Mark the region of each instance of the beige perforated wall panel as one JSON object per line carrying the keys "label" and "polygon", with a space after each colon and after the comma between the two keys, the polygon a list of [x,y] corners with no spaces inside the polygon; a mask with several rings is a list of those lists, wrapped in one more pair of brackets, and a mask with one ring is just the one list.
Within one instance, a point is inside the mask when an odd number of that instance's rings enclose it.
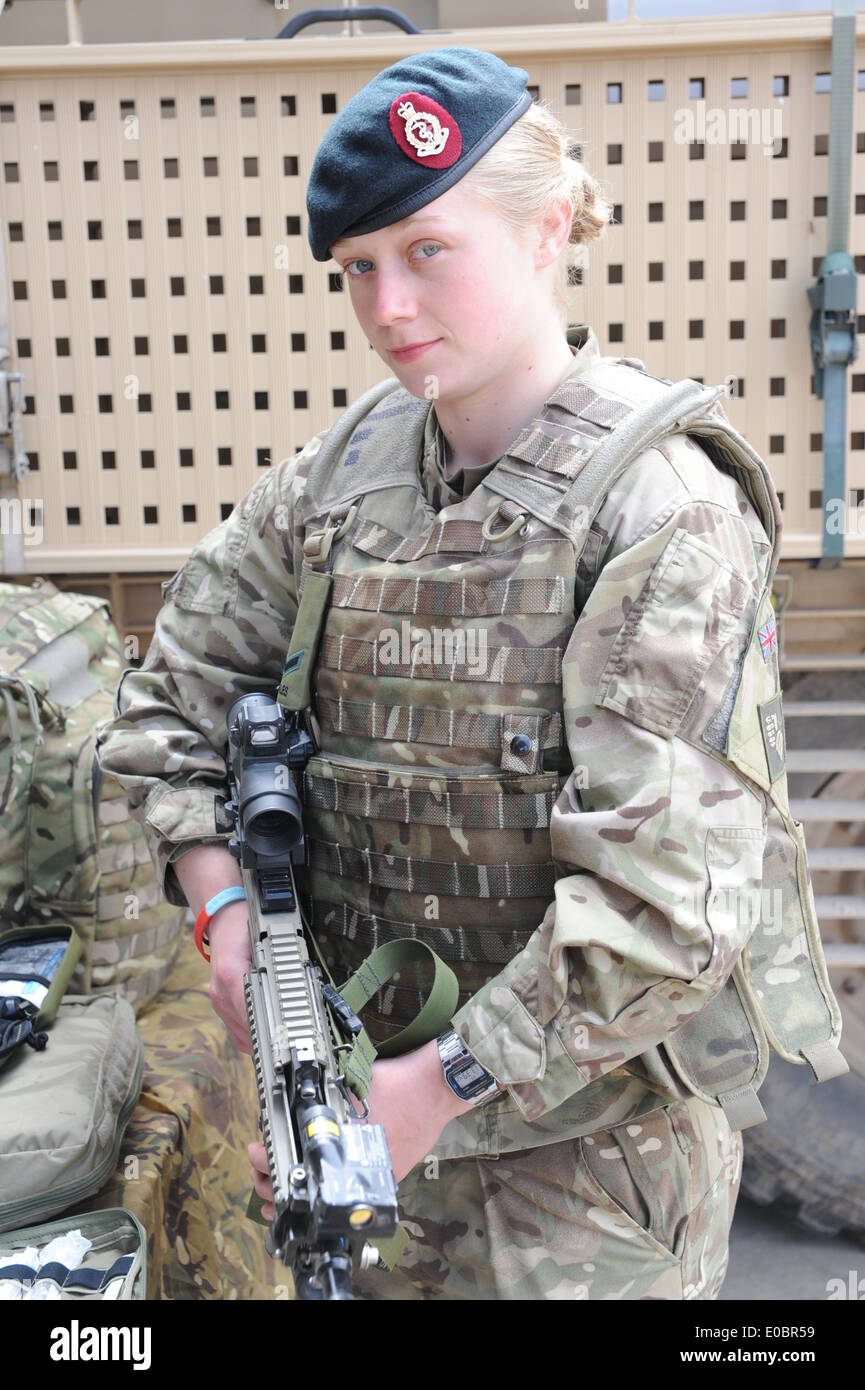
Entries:
{"label": "beige perforated wall panel", "polygon": [[[617,223],[590,249],[581,281],[570,288],[571,322],[591,322],[606,353],[638,356],[656,376],[736,383],[728,414],[768,463],[785,506],[784,555],[819,555],[822,405],[812,392],[806,290],[826,249],[828,92],[815,91],[815,75],[830,70],[830,15],[462,31],[441,35],[63,48],[6,48],[0,78],[0,190],[13,368],[26,374],[25,442],[33,466],[18,492],[37,525],[22,550],[27,573],[170,572],[272,463],[296,451],[370,384],[391,374],[362,337],[334,266],[314,262],[306,240],[305,186],[314,152],[334,113],[380,68],[411,52],[452,43],[486,47],[529,70],[531,86],[566,122],[617,209]],[[851,368],[848,407],[848,501],[854,506],[865,497],[865,363]],[[865,266],[865,90],[855,96],[851,250]],[[696,80],[703,82],[703,109],[722,142],[704,144],[700,160],[678,138],[700,114]],[[737,145],[734,126],[745,108],[758,112],[748,138]],[[846,553],[865,555],[865,511],[859,535],[848,534]],[[764,154],[781,121],[778,154]]]}

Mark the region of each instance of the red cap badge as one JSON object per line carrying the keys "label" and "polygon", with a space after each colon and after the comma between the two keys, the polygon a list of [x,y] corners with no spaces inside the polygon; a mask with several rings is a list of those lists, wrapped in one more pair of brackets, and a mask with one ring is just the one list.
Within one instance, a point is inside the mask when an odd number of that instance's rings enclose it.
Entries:
{"label": "red cap badge", "polygon": [[414,161],[432,168],[442,169],[450,167],[459,159],[462,149],[461,133],[455,119],[433,99],[414,92],[406,92],[396,98],[391,105],[389,115],[390,130],[401,150]]}

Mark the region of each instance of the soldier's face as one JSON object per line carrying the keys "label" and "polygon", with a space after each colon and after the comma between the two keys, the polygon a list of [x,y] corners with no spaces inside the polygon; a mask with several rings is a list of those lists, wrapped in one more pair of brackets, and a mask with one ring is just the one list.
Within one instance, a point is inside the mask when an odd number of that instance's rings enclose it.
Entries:
{"label": "soldier's face", "polygon": [[[375,232],[340,240],[330,250],[342,269],[355,313],[367,338],[389,369],[412,394],[429,399],[458,399],[506,378],[525,356],[526,347],[549,311],[549,288],[540,282],[544,267],[537,264],[535,239],[517,235],[490,204],[457,185],[410,217]],[[407,354],[398,350],[421,345]]]}

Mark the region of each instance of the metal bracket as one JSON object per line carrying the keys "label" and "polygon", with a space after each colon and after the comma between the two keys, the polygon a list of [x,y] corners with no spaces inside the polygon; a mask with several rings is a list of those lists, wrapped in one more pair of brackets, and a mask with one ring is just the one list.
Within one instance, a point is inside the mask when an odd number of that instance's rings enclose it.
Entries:
{"label": "metal bracket", "polygon": [[422,32],[406,17],[400,12],[392,8],[384,6],[359,6],[334,9],[324,8],[305,10],[291,19],[277,35],[278,39],[291,38],[303,28],[316,23],[355,20],[376,20],[393,24],[410,34],[418,34]]}
{"label": "metal bracket", "polygon": [[23,393],[24,377],[22,373],[0,370],[0,474],[11,475],[15,482],[21,482],[29,471],[29,460],[24,449],[23,436],[21,431],[20,418],[25,412]]}

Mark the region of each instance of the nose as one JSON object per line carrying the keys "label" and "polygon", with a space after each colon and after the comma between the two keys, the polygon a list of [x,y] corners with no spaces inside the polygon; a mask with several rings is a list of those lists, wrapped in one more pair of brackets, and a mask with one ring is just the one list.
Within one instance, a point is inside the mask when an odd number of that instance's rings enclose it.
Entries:
{"label": "nose", "polygon": [[399,265],[378,265],[375,274],[375,287],[371,310],[373,320],[378,327],[385,328],[396,321],[411,320],[417,316],[417,306],[415,289],[410,272]]}

